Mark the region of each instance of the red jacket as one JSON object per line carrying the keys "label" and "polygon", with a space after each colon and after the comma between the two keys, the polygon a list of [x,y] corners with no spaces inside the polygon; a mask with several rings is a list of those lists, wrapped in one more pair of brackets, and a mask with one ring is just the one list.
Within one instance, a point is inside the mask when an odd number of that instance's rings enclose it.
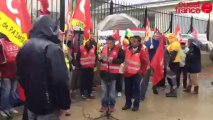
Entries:
{"label": "red jacket", "polygon": [[[138,74],[144,75],[146,71],[149,64],[149,58],[147,49],[145,47],[141,45],[142,46],[139,46],[138,50],[133,54],[138,53],[140,53],[140,56],[141,66],[139,71]],[[134,76],[132,74],[125,72],[124,75],[125,77],[129,77]],[[127,48],[131,51],[132,51],[132,48],[131,47]]]}
{"label": "red jacket", "polygon": [[8,63],[0,64],[0,69],[2,79],[3,78],[15,78],[16,76],[16,63],[14,62],[10,62],[12,63]]}

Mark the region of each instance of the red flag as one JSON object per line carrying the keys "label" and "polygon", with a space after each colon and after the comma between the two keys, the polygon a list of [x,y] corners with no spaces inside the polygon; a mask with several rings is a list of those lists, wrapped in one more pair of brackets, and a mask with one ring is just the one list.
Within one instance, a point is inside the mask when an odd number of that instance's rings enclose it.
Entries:
{"label": "red flag", "polygon": [[0,14],[0,32],[4,34],[8,37],[10,41],[19,46],[22,46],[28,39],[28,34],[30,30],[32,27],[31,21],[27,8],[25,1],[26,0],[3,0],[1,1]]}
{"label": "red flag", "polygon": [[192,36],[196,39],[198,39],[198,35],[197,31],[193,28],[192,29]]}
{"label": "red flag", "polygon": [[181,29],[179,24],[178,23],[175,29],[175,34],[177,37],[179,42],[180,41],[182,40]]}
{"label": "red flag", "polygon": [[[87,3],[86,1],[88,0],[78,0],[77,4],[73,17],[72,21],[72,25],[82,29],[84,29],[85,24],[84,26],[85,21],[86,17],[85,19],[86,16],[85,15],[86,11],[85,13],[86,2]],[[90,7],[90,4],[88,4],[89,6],[87,7]],[[87,12],[89,12],[88,10]]]}
{"label": "red flag", "polygon": [[163,41],[164,37],[161,37],[160,43],[155,55],[153,58],[152,63],[151,61],[151,66],[154,70],[152,83],[154,84],[152,85],[156,85],[164,76],[164,43]]}
{"label": "red flag", "polygon": [[119,30],[115,29],[117,30],[113,30],[113,36],[115,40],[120,40]]}
{"label": "red flag", "polygon": [[84,29],[84,40],[86,41],[90,39],[90,29],[87,25]]}
{"label": "red flag", "polygon": [[50,15],[50,14],[49,10],[48,12],[49,4],[48,0],[39,0],[41,4],[40,16],[41,15]]}
{"label": "red flag", "polygon": [[73,30],[73,29],[70,23],[71,23],[72,19],[72,11],[70,1],[68,4],[68,10],[66,16],[66,23],[65,30],[69,30],[69,29]]}
{"label": "red flag", "polygon": [[85,24],[84,31],[84,38],[85,40],[89,40],[90,38],[90,31],[92,28],[91,11],[90,13],[90,0],[86,0],[85,7],[85,15],[84,26]]}

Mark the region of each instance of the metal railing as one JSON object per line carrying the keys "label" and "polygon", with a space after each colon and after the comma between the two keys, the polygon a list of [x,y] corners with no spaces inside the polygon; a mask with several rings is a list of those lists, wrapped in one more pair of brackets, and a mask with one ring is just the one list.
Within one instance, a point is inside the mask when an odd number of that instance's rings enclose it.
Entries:
{"label": "metal railing", "polygon": [[[141,23],[138,28],[141,28],[146,26],[146,19],[148,16],[150,23],[151,30],[152,29],[158,28],[161,32],[167,33],[165,32],[172,32],[174,31],[177,24],[181,24],[180,25],[182,32],[182,33],[186,34],[192,32],[192,27],[194,27],[198,32],[199,33],[206,33],[209,31],[208,26],[210,21],[206,20],[197,19],[189,16],[182,16],[173,12],[158,11],[158,10],[151,8],[147,8],[147,6],[142,4],[143,5],[135,5],[118,1],[118,0],[113,1],[105,0],[91,0],[91,2],[92,6],[96,6],[91,9],[91,10],[93,25],[93,32],[97,32],[96,28],[98,23],[102,20],[107,16],[111,14],[124,13],[125,13],[129,15],[138,19]],[[61,0],[49,0],[50,7],[49,11],[51,12],[53,19],[64,19],[63,16],[60,16],[60,12],[61,10],[60,6]],[[40,5],[38,1],[39,0],[25,0],[27,1],[28,9],[29,9],[32,21],[39,15]],[[76,0],[69,0],[72,4],[74,7],[76,3],[72,3],[74,1],[76,2]]]}

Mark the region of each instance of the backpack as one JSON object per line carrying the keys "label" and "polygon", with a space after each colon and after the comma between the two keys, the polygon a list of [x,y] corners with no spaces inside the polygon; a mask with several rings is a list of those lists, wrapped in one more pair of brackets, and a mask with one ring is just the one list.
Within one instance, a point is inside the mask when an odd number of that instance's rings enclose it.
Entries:
{"label": "backpack", "polygon": [[19,50],[19,47],[11,42],[4,39],[0,39],[1,48],[0,51],[0,62],[1,64],[9,62],[15,62],[16,60],[16,56]]}

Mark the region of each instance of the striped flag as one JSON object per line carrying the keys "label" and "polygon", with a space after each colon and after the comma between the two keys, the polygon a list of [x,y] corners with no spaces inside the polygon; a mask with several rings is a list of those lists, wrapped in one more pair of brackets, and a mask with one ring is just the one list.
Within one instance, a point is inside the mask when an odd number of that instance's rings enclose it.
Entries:
{"label": "striped flag", "polygon": [[145,30],[146,28],[145,35],[145,41],[148,41],[150,39],[151,35],[150,22],[148,18],[146,20],[146,26]]}
{"label": "striped flag", "polygon": [[66,30],[71,30],[69,29],[73,30],[71,23],[72,19],[72,11],[71,6],[73,6],[69,3],[71,2],[68,2],[68,10],[66,16],[66,20],[65,24],[66,22],[65,29]]}

